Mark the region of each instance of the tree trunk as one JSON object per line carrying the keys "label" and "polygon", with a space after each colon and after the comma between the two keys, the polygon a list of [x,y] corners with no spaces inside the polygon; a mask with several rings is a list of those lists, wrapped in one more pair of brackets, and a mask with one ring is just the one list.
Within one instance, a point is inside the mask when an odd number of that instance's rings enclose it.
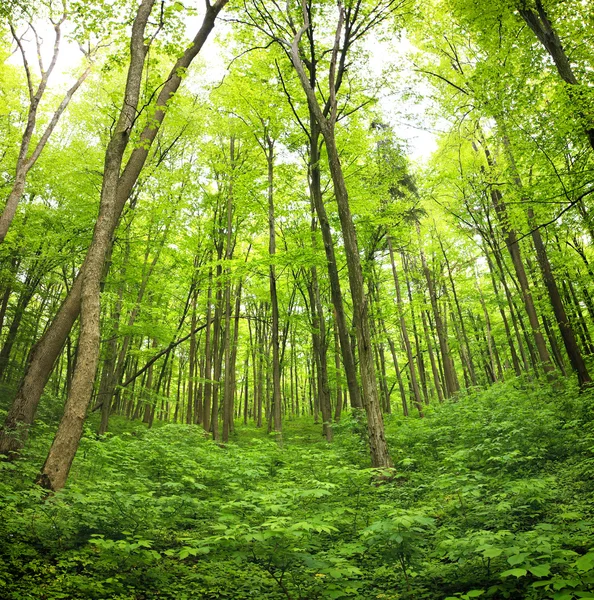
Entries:
{"label": "tree trunk", "polygon": [[212,268],[209,269],[209,280],[207,296],[207,315],[205,339],[205,358],[204,379],[205,377],[204,391],[203,425],[204,431],[208,433],[210,430],[211,404],[212,394],[212,346],[211,331],[212,309]]}
{"label": "tree trunk", "polygon": [[[27,370],[0,432],[0,454],[15,456],[19,452],[26,440],[29,427],[33,422],[42,392],[49,378],[54,364],[81,310],[81,296],[83,276],[87,267],[88,258],[86,258],[71,289],[50,326],[29,354]],[[200,51],[213,28],[217,15],[229,0],[217,0],[214,5],[209,5],[200,28],[193,41],[173,66],[165,83],[162,87],[156,102],[157,107],[140,136],[141,141],[134,149],[118,181],[116,206],[110,226],[111,236],[115,230],[122,210],[144,166],[151,146],[164,119],[170,99],[176,92],[188,67]]]}
{"label": "tree trunk", "polygon": [[322,195],[321,183],[319,143],[320,129],[313,114],[310,110],[310,163],[309,167],[310,173],[309,183],[311,195],[320,226],[327,263],[328,276],[330,282],[331,296],[340,342],[340,346],[351,406],[355,408],[362,408],[362,404],[357,377],[353,351],[350,341],[345,313],[339,276],[334,248],[334,242]]}
{"label": "tree trunk", "polygon": [[[520,288],[521,294],[525,309],[532,331],[535,343],[542,367],[545,373],[551,373],[554,369],[544,338],[541,331],[537,313],[532,297],[516,232],[509,224],[506,206],[501,193],[497,188],[492,186],[490,192],[490,196],[503,232],[506,244],[509,251]],[[484,145],[484,151],[489,167],[493,167],[493,161],[489,149]]]}
{"label": "tree trunk", "polygon": [[[435,321],[435,326],[442,358],[443,370],[445,385],[446,397],[450,397],[456,394],[459,390],[454,374],[454,368],[450,350],[446,335],[444,326],[437,302],[437,296],[432,276],[430,271],[422,248],[420,248],[420,254],[421,262],[426,282]],[[417,225],[417,231],[420,241],[420,232]]]}
{"label": "tree trunk", "polygon": [[271,302],[272,322],[271,333],[272,355],[272,406],[273,424],[278,440],[282,440],[282,413],[281,409],[282,403],[279,340],[279,314],[277,290],[275,257],[276,251],[275,214],[274,203],[274,143],[268,136],[266,149],[268,185],[268,215],[269,237],[269,255],[270,259],[269,274],[269,285]]}
{"label": "tree trunk", "polygon": [[76,366],[73,376],[71,388],[65,404],[64,413],[38,480],[42,486],[55,491],[65,485],[82,433],[88,405],[90,401],[99,357],[100,337],[100,301],[101,279],[113,232],[111,225],[116,214],[118,183],[122,162],[136,114],[145,59],[148,49],[144,42],[144,31],[155,0],[143,0],[138,10],[133,26],[130,46],[131,54],[123,105],[112,137],[106,151],[100,209],[86,261],[86,269],[82,278],[81,301],[81,323]]}
{"label": "tree trunk", "polygon": [[194,397],[195,388],[196,364],[196,336],[195,332],[196,326],[196,298],[197,294],[196,289],[192,295],[191,305],[192,303],[191,314],[191,331],[189,356],[188,365],[188,379],[189,383],[188,392],[188,402],[186,414],[186,424],[193,424],[196,416]]}
{"label": "tree trunk", "polygon": [[[573,93],[574,87],[579,85],[570,63],[557,32],[552,25],[544,8],[541,0],[535,0],[536,12],[524,4],[519,13],[536,36],[553,60],[560,76],[569,86],[568,95],[576,111],[578,118],[584,123],[588,122],[583,110],[580,106],[579,93]],[[591,146],[594,150],[594,128],[584,125],[584,129]]]}

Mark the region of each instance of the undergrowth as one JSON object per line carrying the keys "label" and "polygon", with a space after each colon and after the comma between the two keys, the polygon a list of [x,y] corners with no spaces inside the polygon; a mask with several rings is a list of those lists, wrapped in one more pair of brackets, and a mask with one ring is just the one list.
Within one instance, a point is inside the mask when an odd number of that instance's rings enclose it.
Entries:
{"label": "undergrowth", "polygon": [[15,463],[0,462],[0,597],[7,600],[40,599],[267,599],[308,600],[336,598],[370,600],[489,598],[569,600],[594,597],[594,429],[592,392],[580,394],[569,384],[561,390],[516,379],[439,406],[428,407],[424,419],[389,416],[385,425],[396,470],[380,473],[369,468],[362,417],[345,417],[335,428],[335,441],[330,445],[321,440],[320,428],[304,418],[286,422],[281,446],[261,430],[236,424],[233,442],[222,447],[208,440],[197,426],[163,425],[150,429],[114,418],[113,433],[98,439],[88,427],[66,489],[50,497],[32,483],[51,440],[52,426],[37,422],[25,456]]}

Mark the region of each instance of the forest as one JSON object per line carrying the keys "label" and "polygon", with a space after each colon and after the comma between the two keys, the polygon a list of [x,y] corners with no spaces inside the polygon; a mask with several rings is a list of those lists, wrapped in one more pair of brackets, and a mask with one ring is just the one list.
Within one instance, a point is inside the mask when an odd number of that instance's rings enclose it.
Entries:
{"label": "forest", "polygon": [[0,600],[325,600],[594,599],[594,7],[590,0],[1,0],[0,5]]}

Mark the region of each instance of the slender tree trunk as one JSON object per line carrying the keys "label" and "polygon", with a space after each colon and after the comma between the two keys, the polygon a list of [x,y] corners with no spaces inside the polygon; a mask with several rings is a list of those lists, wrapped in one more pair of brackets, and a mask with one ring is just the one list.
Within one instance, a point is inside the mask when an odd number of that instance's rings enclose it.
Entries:
{"label": "slender tree trunk", "polygon": [[427,312],[423,310],[421,313],[423,330],[426,341],[427,349],[429,355],[436,392],[440,403],[444,400],[443,390],[438,366],[436,362],[433,344],[427,322]]}
{"label": "slender tree trunk", "polygon": [[311,110],[310,113],[310,191],[322,235],[327,264],[328,276],[330,283],[331,297],[340,340],[340,346],[351,406],[355,408],[363,408],[357,378],[357,374],[352,346],[350,342],[349,335],[342,297],[342,293],[334,247],[334,242],[322,194],[321,183],[319,143],[320,129]]}
{"label": "slender tree trunk", "polygon": [[[412,389],[414,402],[422,415],[422,399],[415,368],[415,363],[404,312],[404,307],[398,274],[396,267],[391,237],[388,235],[387,240],[392,272],[396,294],[399,316],[401,334],[407,357],[409,375]],[[395,358],[395,354],[392,350],[393,358]]]}
{"label": "slender tree trunk", "polygon": [[477,382],[475,372],[470,346],[463,316],[458,296],[455,285],[449,260],[442,242],[441,238],[438,236],[439,243],[444,257],[451,289],[459,321],[461,333],[461,345],[464,361],[467,366],[470,379],[472,385],[476,386]]}
{"label": "slender tree trunk", "polygon": [[528,210],[532,231],[532,238],[535,246],[538,261],[553,310],[564,344],[571,365],[578,378],[578,385],[582,387],[591,383],[591,379],[576,340],[574,332],[566,313],[548,257],[544,243],[538,229],[534,225],[534,216],[531,208]]}
{"label": "slender tree trunk", "polygon": [[38,85],[37,90],[33,91],[30,69],[22,43],[11,23],[10,25],[11,31],[23,58],[27,77],[29,92],[29,106],[26,125],[21,141],[12,188],[7,199],[3,210],[0,216],[0,245],[4,241],[17,210],[18,204],[24,192],[27,175],[36,162],[73,96],[83,83],[91,71],[90,63],[65,95],[30,153],[31,144],[35,131],[39,106],[44,95],[51,74],[57,62],[62,36],[61,27],[67,17],[65,11],[61,18],[53,23],[55,38],[52,58],[47,69],[41,68],[41,78]]}
{"label": "slender tree trunk", "polygon": [[[42,392],[49,378],[54,364],[81,310],[82,284],[89,260],[87,256],[71,289],[49,327],[31,351],[28,358],[27,370],[0,432],[0,454],[16,455],[25,443],[29,427],[33,422]],[[111,237],[118,223],[121,212],[144,166],[151,146],[164,119],[170,99],[176,92],[188,67],[200,51],[213,28],[217,16],[228,0],[218,0],[213,4],[208,6],[203,22],[194,39],[174,65],[157,98],[155,111],[140,136],[141,142],[136,145],[118,181],[116,205],[110,225]]]}
{"label": "slender tree trunk", "polygon": [[[446,335],[444,326],[437,302],[437,297],[432,275],[429,269],[422,247],[420,253],[421,262],[426,281],[432,309],[435,322],[435,326],[441,353],[443,366],[446,396],[450,397],[456,394],[459,390],[454,374],[454,367],[449,346]],[[420,237],[418,226],[417,231]]]}
{"label": "slender tree trunk", "polygon": [[[518,239],[515,230],[510,226],[506,207],[501,192],[495,187],[491,187],[490,196],[502,229],[507,247],[510,254],[521,292],[522,299],[531,328],[535,343],[543,370],[547,373],[553,372],[554,368],[543,336],[541,331],[537,313],[531,294]],[[484,145],[484,151],[489,167],[493,168],[493,161],[489,149]]]}
{"label": "slender tree trunk", "polygon": [[18,299],[9,329],[0,353],[0,379],[7,380],[9,362],[12,351],[22,319],[39,283],[39,277],[32,278],[29,273],[24,284],[24,288]]}
{"label": "slender tree trunk", "polygon": [[209,280],[207,296],[207,316],[205,338],[205,367],[204,378],[205,376],[204,393],[203,426],[205,432],[209,433],[210,429],[211,403],[212,395],[212,342],[211,338],[212,304],[212,268],[209,269]]}
{"label": "slender tree trunk", "polygon": [[194,396],[195,386],[194,386],[196,371],[196,336],[195,332],[196,326],[196,297],[197,293],[196,290],[192,293],[192,298],[191,302],[192,306],[191,311],[191,331],[189,356],[188,365],[188,379],[189,383],[188,392],[188,400],[186,416],[186,423],[190,424],[194,423],[194,419],[196,415],[194,403]]}
{"label": "slender tree trunk", "polygon": [[[531,206],[527,210],[528,219],[531,229],[531,235],[536,252],[537,259],[553,310],[564,344],[571,365],[578,378],[580,388],[591,383],[591,379],[575,338],[575,334],[567,316],[556,281],[540,231],[536,226],[534,212]],[[503,126],[504,137],[503,143],[517,187],[522,193],[523,185],[520,176],[506,131]],[[538,5],[542,8],[539,0]]]}
{"label": "slender tree trunk", "polygon": [[274,202],[274,143],[268,136],[266,150],[268,181],[268,213],[270,266],[269,267],[269,285],[271,302],[272,322],[271,333],[272,355],[272,403],[273,425],[279,441],[282,439],[282,414],[281,407],[282,403],[280,358],[279,347],[279,313],[277,291],[277,283],[275,259],[276,249],[275,215]]}
{"label": "slender tree trunk", "polygon": [[[309,107],[312,112],[324,138],[328,157],[328,163],[336,199],[346,255],[350,289],[353,306],[355,330],[357,335],[361,380],[363,391],[363,402],[366,412],[372,467],[392,467],[385,435],[383,420],[378,398],[368,313],[368,304],[365,296],[363,276],[355,228],[350,208],[348,194],[335,137],[336,99],[331,102],[333,115],[330,121],[325,117],[308,78],[299,54],[299,35],[292,41],[291,58],[307,97]],[[330,82],[334,93],[334,83]]]}
{"label": "slender tree trunk", "polygon": [[106,150],[100,208],[91,243],[86,260],[86,269],[82,278],[81,301],[81,322],[76,364],[71,385],[60,424],[38,480],[42,486],[52,490],[60,489],[65,485],[82,433],[88,405],[91,399],[99,355],[100,339],[100,301],[101,279],[113,232],[111,225],[117,208],[118,183],[122,161],[136,114],[145,59],[148,49],[144,42],[144,31],[155,0],[143,0],[138,10],[133,26],[130,46],[131,54],[123,106],[113,135]]}
{"label": "slender tree trunk", "polygon": [[342,376],[340,352],[340,344],[337,324],[335,319],[333,324],[334,344],[335,373],[336,403],[334,415],[334,419],[336,422],[340,422],[342,411],[343,397],[343,393],[341,380]]}
{"label": "slender tree trunk", "polygon": [[[510,352],[512,363],[516,376],[520,376],[522,371],[517,351],[516,350],[506,313],[503,306],[503,302],[500,296],[499,288],[497,283],[491,258],[486,248],[482,249],[486,257],[489,269],[490,277],[493,289],[506,334],[506,338]],[[523,356],[526,370],[528,370],[528,365],[525,356]]]}

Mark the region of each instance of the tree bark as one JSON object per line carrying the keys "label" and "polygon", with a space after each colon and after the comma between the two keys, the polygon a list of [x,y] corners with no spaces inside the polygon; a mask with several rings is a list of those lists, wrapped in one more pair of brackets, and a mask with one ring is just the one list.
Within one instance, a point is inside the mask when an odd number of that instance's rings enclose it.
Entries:
{"label": "tree bark", "polygon": [[[510,254],[521,292],[522,298],[542,367],[546,374],[551,373],[554,369],[544,338],[541,331],[537,313],[531,294],[517,235],[514,229],[509,226],[507,211],[501,192],[495,187],[491,187],[490,196],[502,229],[507,247]],[[493,167],[493,161],[489,150],[485,145],[484,150],[488,165]]]}
{"label": "tree bark", "polygon": [[277,283],[275,259],[276,249],[275,215],[274,200],[274,141],[267,135],[266,144],[267,175],[268,189],[268,217],[269,239],[269,256],[270,260],[269,271],[269,286],[271,302],[272,323],[271,328],[272,362],[272,405],[273,427],[280,442],[282,433],[282,404],[279,338],[279,312],[277,290]]}
{"label": "tree bark", "polygon": [[90,401],[96,373],[100,344],[100,302],[101,278],[113,233],[112,226],[117,208],[118,181],[122,162],[136,115],[145,60],[148,50],[144,40],[144,32],[155,0],[143,0],[139,8],[133,25],[130,46],[131,57],[129,66],[123,105],[113,134],[106,151],[99,213],[93,234],[93,238],[86,259],[86,269],[82,278],[81,301],[81,323],[76,366],[60,424],[38,480],[42,486],[55,491],[65,485],[82,433],[88,405]]}
{"label": "tree bark", "polygon": [[13,36],[22,55],[27,78],[30,100],[26,125],[23,134],[16,166],[13,184],[0,218],[0,245],[4,241],[16,213],[17,208],[24,191],[28,173],[38,159],[72,97],[84,82],[91,70],[91,65],[89,64],[73,85],[66,93],[29,156],[29,152],[36,125],[38,109],[46,89],[51,74],[57,61],[62,36],[61,27],[66,18],[65,12],[60,19],[53,24],[55,35],[53,54],[47,70],[42,69],[40,82],[35,93],[33,90],[31,72],[21,40],[11,24],[10,26]]}
{"label": "tree bark", "polygon": [[584,124],[584,129],[591,146],[594,150],[594,128],[590,127],[577,99],[577,95],[571,92],[579,83],[574,73],[564,48],[558,35],[550,20],[541,0],[535,0],[536,12],[523,3],[523,7],[519,9],[519,13],[551,57],[561,78],[570,86],[568,95],[574,106],[578,117]]}
{"label": "tree bark", "polygon": [[[334,116],[328,120],[324,115],[307,77],[299,53],[298,45],[302,34],[295,37],[292,45],[291,58],[307,97],[309,105],[321,130],[327,150],[329,167],[336,199],[347,261],[347,265],[359,354],[361,380],[363,391],[363,403],[366,411],[368,434],[372,467],[392,467],[392,461],[390,457],[385,436],[383,419],[378,398],[368,313],[368,304],[364,289],[364,284],[356,232],[350,209],[348,193],[337,147],[335,135],[336,103],[334,98],[332,111]],[[335,88],[331,77],[330,86],[333,95]],[[340,36],[340,23],[336,37]],[[310,27],[308,22],[303,30]]]}
{"label": "tree bark", "polygon": [[[0,454],[15,456],[25,443],[30,426],[33,422],[42,393],[51,373],[54,364],[80,312],[82,283],[88,260],[87,256],[73,285],[48,329],[30,352],[28,360],[27,370],[0,432]],[[193,41],[173,67],[157,99],[156,108],[140,137],[141,141],[134,149],[118,181],[116,206],[110,226],[111,237],[117,226],[123,208],[146,162],[150,148],[165,117],[169,101],[175,94],[181,83],[184,73],[202,48],[214,26],[215,19],[228,0],[218,0],[215,4],[209,5],[202,24]]]}
{"label": "tree bark", "polygon": [[[391,237],[388,235],[387,240],[392,272],[396,294],[397,305],[399,316],[401,334],[407,356],[409,376],[410,378],[414,402],[418,409],[420,414],[422,414],[422,399],[416,372],[414,357],[410,340],[404,312],[404,308],[397,269],[396,266]],[[392,356],[396,357],[394,351]]]}
{"label": "tree bark", "polygon": [[[456,394],[459,390],[454,373],[454,365],[451,357],[451,353],[444,326],[437,302],[437,297],[434,282],[425,257],[424,251],[420,247],[420,253],[421,263],[425,277],[431,305],[435,322],[435,326],[442,358],[445,385],[446,397],[450,397]],[[417,225],[417,231],[420,239],[420,231]]]}
{"label": "tree bark", "polygon": [[340,347],[349,393],[351,408],[362,408],[362,404],[353,352],[349,337],[347,322],[345,314],[340,281],[334,247],[334,242],[322,195],[321,182],[319,144],[320,129],[313,114],[310,110],[310,177],[309,181],[310,191],[320,226],[327,263],[328,276],[330,282],[331,296],[340,342]]}

